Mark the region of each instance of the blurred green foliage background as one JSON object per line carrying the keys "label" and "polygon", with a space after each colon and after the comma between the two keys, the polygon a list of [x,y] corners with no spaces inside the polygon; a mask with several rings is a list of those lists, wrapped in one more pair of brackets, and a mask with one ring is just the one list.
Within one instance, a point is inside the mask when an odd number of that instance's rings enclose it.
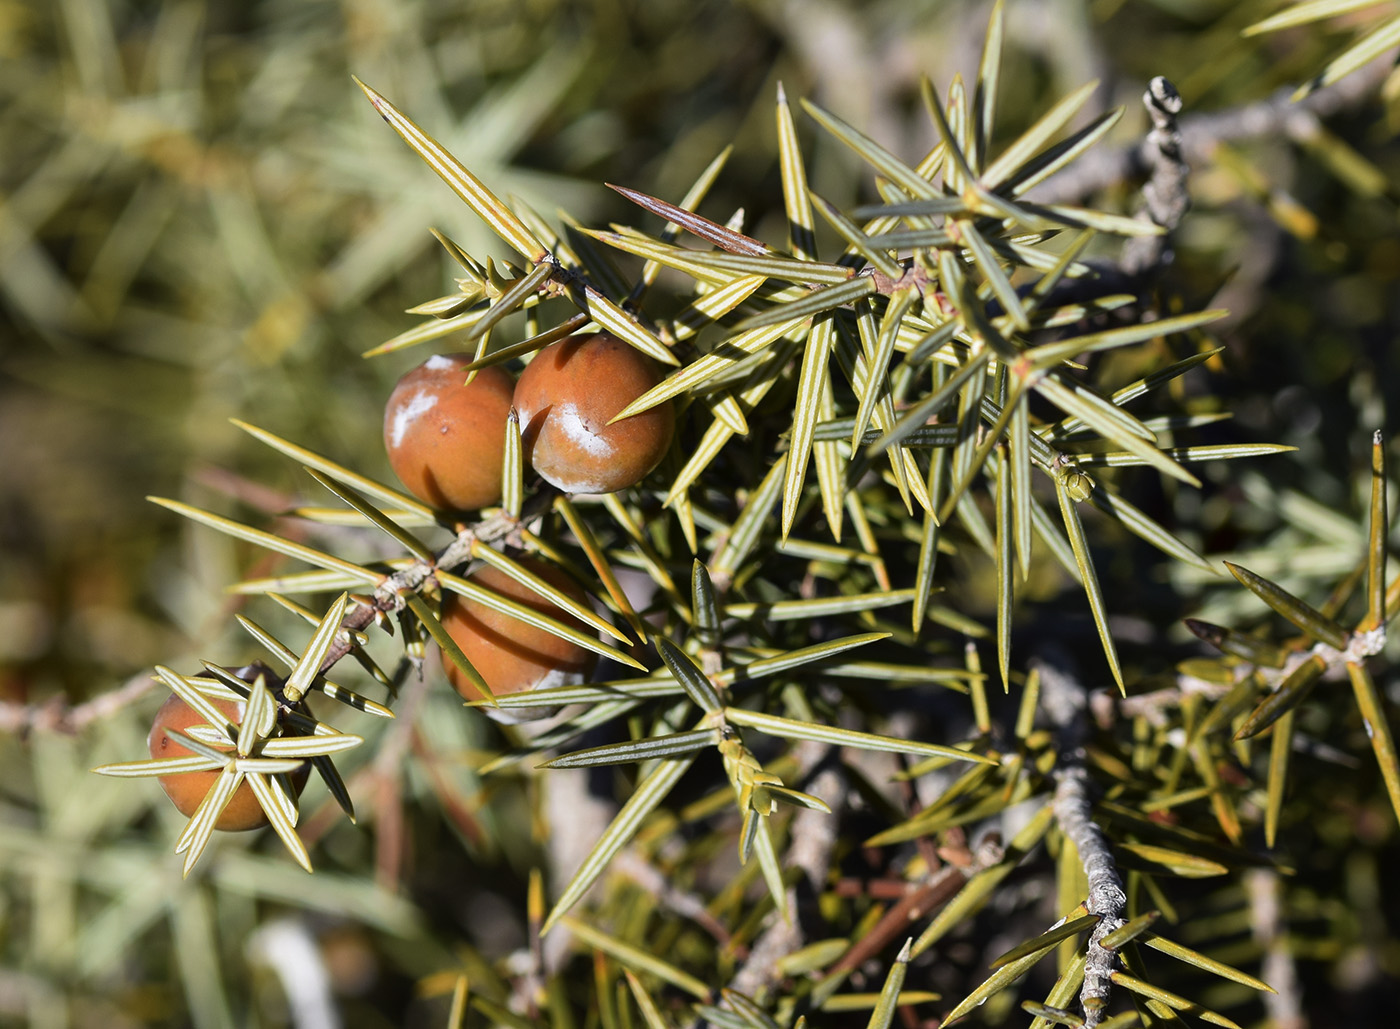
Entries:
{"label": "blurred green foliage background", "polygon": [[[672,200],[725,144],[737,152],[704,210],[721,221],[743,206],[746,232],[778,241],[781,213],[771,115],[775,84],[818,101],[905,158],[923,153],[934,134],[916,99],[921,73],[941,83],[974,67],[988,6],[971,0],[340,0],[0,0],[0,702],[83,701],[159,663],[233,659],[225,585],[247,570],[249,553],[146,504],[146,493],[184,497],[215,508],[280,510],[308,488],[298,471],[227,424],[237,415],[373,475],[388,475],[379,437],[383,396],[420,351],[366,363],[358,354],[413,324],[402,309],[451,289],[451,269],[426,230],[435,225],[476,255],[500,252],[471,216],[376,117],[349,78],[353,72],[392,99],[503,195],[515,194],[549,217],[561,206],[586,224],[639,220],[602,182],[620,182]],[[321,924],[338,992],[354,1025],[437,1024],[445,1014],[441,981],[423,979],[466,959],[456,942],[520,901],[517,880],[422,923],[415,905],[442,893],[460,869],[429,852],[449,830],[429,830],[403,894],[354,879],[374,845],[360,832],[310,885],[272,849],[237,843],[203,885],[177,886],[170,823],[133,784],[93,784],[83,768],[139,752],[139,714],[106,732],[95,757],[92,736],[0,738],[0,1016],[54,1025],[231,1024],[284,1024],[271,974],[249,971],[238,947],[282,902],[342,914]],[[1170,498],[1208,550],[1308,551],[1316,563],[1268,571],[1287,583],[1331,583],[1364,508],[1354,489],[1370,434],[1395,406],[1400,244],[1396,215],[1399,107],[1394,96],[1345,113],[1310,147],[1279,137],[1222,147],[1212,166],[1195,168],[1194,199],[1169,283],[1188,306],[1229,305],[1228,351],[1210,381],[1218,404],[1236,412],[1239,437],[1297,444],[1300,454],[1241,471],[1220,468],[1203,494]],[[1254,0],[1024,0],[1010,3],[1002,125],[1009,138],[1066,90],[1099,77],[1103,105],[1129,105],[1116,140],[1130,144],[1145,127],[1137,96],[1154,73],[1174,80],[1192,112],[1230,108],[1305,78],[1347,36],[1344,25],[1242,40],[1238,30],[1278,6]],[[1375,823],[1350,857],[1341,841],[1358,823],[1342,818],[1330,841],[1356,908],[1317,912],[1342,938],[1366,941],[1370,973],[1320,952],[1338,995],[1400,973],[1400,952],[1366,907],[1394,890],[1395,826]],[[838,202],[871,195],[869,181],[832,143],[812,138],[808,170],[818,189]],[[253,992],[232,1003],[208,992],[218,980]],[[1130,206],[1131,182],[1098,202]],[[1131,592],[1133,568],[1112,575]],[[186,890],[167,913],[162,894]]]}

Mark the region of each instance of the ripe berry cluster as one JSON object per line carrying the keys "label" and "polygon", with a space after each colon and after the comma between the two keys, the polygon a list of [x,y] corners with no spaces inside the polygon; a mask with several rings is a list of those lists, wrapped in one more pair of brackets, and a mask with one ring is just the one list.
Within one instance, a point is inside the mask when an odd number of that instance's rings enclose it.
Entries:
{"label": "ripe berry cluster", "polygon": [[473,359],[467,354],[436,355],[406,374],[397,384],[386,407],[383,436],[392,468],[407,488],[426,503],[449,510],[473,510],[499,503],[502,495],[502,471],[508,415],[512,406],[518,412],[524,460],[545,480],[566,493],[612,493],[638,483],[657,465],[670,445],[675,420],[670,402],[611,425],[610,420],[660,380],[654,364],[644,355],[610,333],[571,336],[540,350],[515,383],[498,365],[480,369],[468,385],[464,369]]}
{"label": "ripe berry cluster", "polygon": [[[510,411],[517,411],[524,460],[541,478],[567,493],[610,493],[635,485],[657,465],[671,444],[675,419],[670,402],[611,425],[610,420],[660,380],[652,361],[615,336],[602,332],[568,337],[539,351],[516,382],[502,367],[486,366],[467,382],[471,354],[446,354],[432,357],[400,378],[385,407],[384,438],[391,466],[407,488],[426,503],[448,511],[468,511],[500,504],[503,492],[503,468]],[[442,624],[496,696],[582,682],[597,659],[592,651],[463,596],[448,594],[441,613]],[[189,756],[189,751],[165,730],[184,732],[200,723],[200,715],[176,695],[158,710],[147,742],[153,759]],[[503,597],[582,629],[583,623],[498,569],[486,565],[469,576],[468,581]],[[161,775],[160,784],[182,814],[192,816],[218,776],[217,770]],[[268,822],[250,786],[243,783],[214,825],[224,831],[252,830]],[[532,557],[518,560],[530,572],[580,603],[586,603],[586,592],[560,569]],[[442,662],[450,683],[468,700],[482,699],[480,691],[445,654]],[[552,708],[487,710],[502,723],[550,716]],[[241,724],[244,705],[229,701],[212,701],[231,727]],[[308,778],[305,767],[290,780],[298,794]]]}
{"label": "ripe berry cluster", "polygon": [[[391,465],[408,490],[435,507],[464,511],[497,504],[502,498],[502,472],[509,411],[517,411],[524,460],[544,480],[566,493],[612,493],[638,483],[657,465],[671,444],[675,418],[670,402],[610,425],[610,420],[660,381],[652,360],[612,334],[601,332],[562,339],[537,353],[515,383],[501,367],[487,366],[466,384],[470,354],[436,355],[406,374],[395,387],[385,411],[384,438]],[[444,599],[442,624],[496,696],[579,682],[591,671],[595,656],[580,646],[455,594]],[[561,615],[554,604],[489,566],[472,574],[468,581],[547,614]],[[523,562],[529,570],[582,603],[586,596],[575,582],[553,566],[528,558]],[[479,691],[446,655],[442,661],[450,682],[466,699],[480,699]],[[546,717],[552,710],[532,709],[527,717]],[[524,717],[491,711],[501,721]]]}

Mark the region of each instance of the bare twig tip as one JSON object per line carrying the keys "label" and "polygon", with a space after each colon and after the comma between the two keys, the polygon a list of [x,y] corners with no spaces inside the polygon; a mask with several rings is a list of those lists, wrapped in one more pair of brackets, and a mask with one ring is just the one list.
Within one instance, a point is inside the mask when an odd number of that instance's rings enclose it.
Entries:
{"label": "bare twig tip", "polygon": [[1145,99],[1149,106],[1155,106],[1173,115],[1179,114],[1183,106],[1183,100],[1177,89],[1169,80],[1162,76],[1156,76],[1151,80]]}

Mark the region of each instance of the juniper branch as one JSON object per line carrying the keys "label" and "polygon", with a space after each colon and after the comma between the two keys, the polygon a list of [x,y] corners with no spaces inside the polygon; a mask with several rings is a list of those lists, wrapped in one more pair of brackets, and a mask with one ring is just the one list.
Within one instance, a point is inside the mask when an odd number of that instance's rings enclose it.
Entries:
{"label": "juniper branch", "polygon": [[1093,1029],[1100,1021],[1111,991],[1111,976],[1117,964],[1116,952],[1099,945],[1103,937],[1123,926],[1126,897],[1121,878],[1102,830],[1091,819],[1093,786],[1083,765],[1077,763],[1058,771],[1054,803],[1055,815],[1062,831],[1076,845],[1089,885],[1087,911],[1102,916],[1090,936],[1080,1001],[1084,1011],[1086,1028]]}
{"label": "juniper branch", "polygon": [[128,679],[119,687],[96,696],[78,705],[70,705],[65,698],[58,696],[44,702],[32,704],[0,703],[0,732],[15,733],[23,737],[33,732],[51,732],[74,735],[94,722],[108,718],[122,708],[144,696],[158,681],[148,673],[141,673]]}
{"label": "juniper branch", "polygon": [[[1318,121],[1362,104],[1375,93],[1393,67],[1393,55],[1373,61],[1360,71],[1295,103],[1291,98],[1294,90],[1285,86],[1267,99],[1224,111],[1189,116],[1181,120],[1182,156],[1188,163],[1197,165],[1209,159],[1217,144],[1282,135],[1302,140],[1314,132]],[[1147,175],[1151,169],[1152,142],[1146,140],[1114,150],[1105,148],[1088,152],[1070,168],[1048,179],[1029,194],[1038,203],[1078,202],[1110,186]]]}
{"label": "juniper branch", "polygon": [[902,884],[904,892],[866,935],[854,941],[849,948],[828,970],[829,975],[855,970],[896,939],[907,935],[914,923],[930,918],[960,891],[976,875],[1000,863],[1005,855],[1005,849],[998,834],[988,832],[969,855],[970,860],[964,865],[947,863],[916,885]]}
{"label": "juniper branch", "polygon": [[1111,992],[1111,978],[1117,963],[1117,953],[1101,946],[1100,940],[1123,925],[1126,896],[1121,877],[1103,832],[1092,819],[1093,784],[1085,765],[1084,743],[1088,729],[1087,697],[1083,686],[1069,669],[1068,655],[1056,655],[1056,661],[1040,661],[1043,706],[1059,730],[1061,759],[1055,775],[1057,781],[1053,803],[1055,817],[1063,834],[1075,844],[1088,882],[1087,911],[1101,917],[1089,938],[1083,986],[1079,995],[1087,1029],[1092,1029],[1100,1023]]}
{"label": "juniper branch", "polygon": [[1162,76],[1155,76],[1144,94],[1143,102],[1154,125],[1143,146],[1144,155],[1152,174],[1142,190],[1144,206],[1137,216],[1140,220],[1148,220],[1166,230],[1162,235],[1129,237],[1124,244],[1121,262],[1124,272],[1139,277],[1170,262],[1171,252],[1168,233],[1177,227],[1189,206],[1188,182],[1189,168],[1182,155],[1182,138],[1177,119],[1182,107],[1182,98],[1173,85]]}
{"label": "juniper branch", "polygon": [[470,560],[471,548],[475,542],[494,544],[518,536],[522,526],[542,514],[554,500],[557,490],[545,485],[530,498],[518,519],[504,511],[497,512],[473,525],[461,527],[453,541],[440,551],[433,562],[419,561],[388,576],[375,587],[373,597],[363,601],[342,620],[341,631],[332,643],[321,663],[318,674],[323,676],[351,651],[353,633],[363,630],[386,614],[397,612],[404,607],[404,593],[421,591],[437,570],[448,570],[465,564]]}

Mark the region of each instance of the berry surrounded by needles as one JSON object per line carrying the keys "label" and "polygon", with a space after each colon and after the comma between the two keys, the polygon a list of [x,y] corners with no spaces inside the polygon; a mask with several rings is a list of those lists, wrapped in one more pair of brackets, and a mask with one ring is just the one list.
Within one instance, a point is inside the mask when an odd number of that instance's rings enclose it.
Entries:
{"label": "berry surrounded by needles", "polygon": [[[148,737],[148,748],[152,759],[195,757],[194,753],[168,734],[169,728],[188,736],[192,727],[204,723],[204,717],[177,695],[171,695],[158,710]],[[187,817],[193,816],[221,773],[218,769],[170,773],[159,777],[159,784],[178,810]],[[250,784],[246,781],[238,786],[228,804],[217,818],[214,828],[224,831],[246,831],[266,825],[268,820]],[[209,699],[210,703],[234,726],[241,724],[246,704],[237,701]],[[309,766],[304,764],[300,770],[292,774],[292,782],[298,796],[307,781]]]}
{"label": "berry surrounded by needles", "polygon": [[[590,650],[466,597],[451,593],[444,601],[441,624],[497,697],[533,690],[581,683],[592,670],[597,656]],[[468,581],[579,629],[584,625],[545,598],[493,566],[483,566],[468,577]],[[521,558],[518,563],[574,600],[586,603],[586,593],[560,569],[533,558]],[[484,707],[485,713],[504,724],[547,717],[555,713],[555,708],[503,709]],[[467,700],[483,700],[480,691],[445,653],[442,665],[455,689]]]}
{"label": "berry surrounded by needles", "polygon": [[674,414],[671,401],[609,425],[610,420],[659,382],[661,374],[652,360],[614,335],[603,333],[570,336],[541,350],[528,364],[515,387],[514,404],[520,420],[524,458],[546,480],[566,493],[612,493],[638,483],[658,464],[669,448],[674,430]]}
{"label": "berry surrounded by needles", "polygon": [[469,384],[464,369],[474,358],[468,354],[445,354],[432,357],[400,378],[387,403],[384,420],[384,440],[391,467],[410,492],[431,506],[451,510],[474,510],[500,503],[502,495],[502,464],[514,383],[508,372],[492,365],[479,370]]}

